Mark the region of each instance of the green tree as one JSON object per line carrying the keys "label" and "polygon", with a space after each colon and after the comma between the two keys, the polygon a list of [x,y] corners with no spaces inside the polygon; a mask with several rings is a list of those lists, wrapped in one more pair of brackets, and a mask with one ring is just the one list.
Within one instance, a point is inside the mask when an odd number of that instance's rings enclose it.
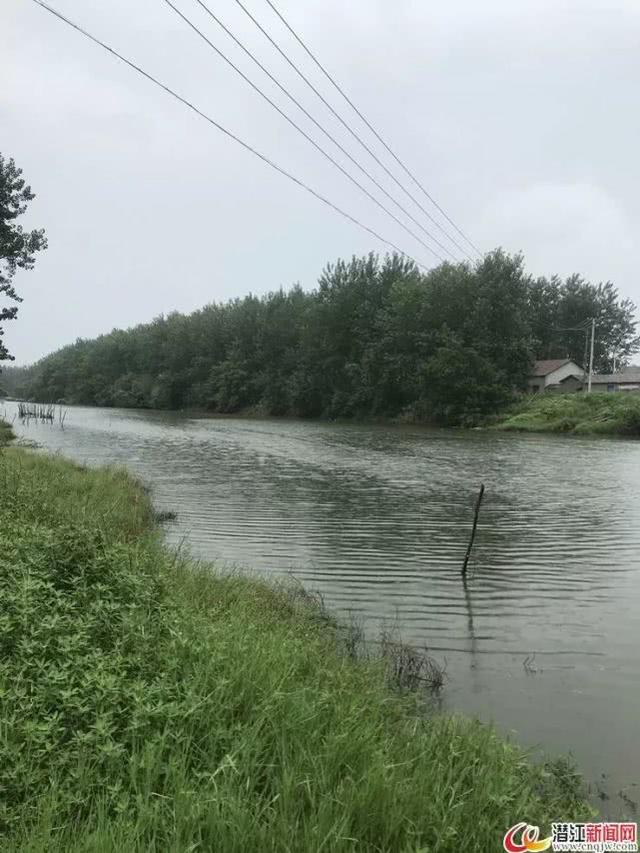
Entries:
{"label": "green tree", "polygon": [[403,257],[366,255],[326,266],[315,290],[306,293],[299,287],[207,306],[188,316],[175,313],[126,331],[115,330],[92,341],[79,340],[42,360],[23,376],[31,396],[44,401],[163,408],[193,407],[226,413],[257,408],[268,414],[335,417],[400,416],[444,423],[468,423],[500,409],[525,385],[533,358],[568,355],[581,362],[585,331],[548,333],[544,330],[577,325],[592,315],[598,318],[595,353],[597,366],[607,367],[613,352],[620,358],[637,348],[632,302],[620,298],[613,285],[592,285],[576,276],[563,281],[556,277],[534,280],[525,273],[522,257],[496,250],[476,264],[443,264],[424,275]]}
{"label": "green tree", "polygon": [[[47,244],[43,229],[25,230],[15,221],[26,212],[29,203],[35,196],[22,177],[22,170],[18,168],[12,158],[6,159],[0,153],[0,296],[17,303],[22,301],[14,287],[13,280],[18,269],[30,269],[34,267],[36,253],[46,248]],[[4,332],[2,323],[17,317],[18,308],[16,304],[0,307],[0,360],[13,360],[2,340]]]}
{"label": "green tree", "polygon": [[522,258],[498,250],[489,254],[473,268],[465,264],[454,266],[446,264],[428,274],[425,292],[423,358],[419,370],[422,386],[419,397],[421,410],[442,421],[450,423],[470,420],[495,411],[508,402],[516,391],[524,388],[534,354],[527,309],[529,279],[524,272]]}
{"label": "green tree", "polygon": [[631,356],[640,349],[640,339],[636,331],[637,324],[634,318],[636,307],[630,299],[622,298],[612,282],[592,284],[575,273],[563,281],[556,277],[549,279],[541,278],[531,283],[529,301],[532,329],[536,339],[536,350],[538,358],[570,358],[585,368],[588,351],[588,338],[591,318],[596,320],[596,333],[594,341],[594,368],[596,372],[610,373],[615,365],[627,364]]}

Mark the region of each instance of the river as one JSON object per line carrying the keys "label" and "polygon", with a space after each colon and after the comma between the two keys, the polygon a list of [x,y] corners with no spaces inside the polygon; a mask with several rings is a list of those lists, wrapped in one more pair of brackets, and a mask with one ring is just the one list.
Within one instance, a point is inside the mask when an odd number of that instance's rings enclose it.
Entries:
{"label": "river", "polygon": [[[176,413],[69,407],[64,426],[14,421],[15,432],[85,464],[124,464],[151,486],[156,507],[178,513],[165,530],[170,543],[185,543],[196,556],[270,575],[291,574],[310,589],[321,591],[328,608],[362,623],[370,636],[393,625],[407,642],[426,647],[447,669],[442,705],[492,721],[524,743],[552,752],[572,752],[605,816],[633,817],[640,786],[640,441],[291,421],[189,418]],[[474,501],[481,481],[487,486],[465,592],[459,572],[471,528]],[[13,420],[16,405],[6,403],[6,419]]]}

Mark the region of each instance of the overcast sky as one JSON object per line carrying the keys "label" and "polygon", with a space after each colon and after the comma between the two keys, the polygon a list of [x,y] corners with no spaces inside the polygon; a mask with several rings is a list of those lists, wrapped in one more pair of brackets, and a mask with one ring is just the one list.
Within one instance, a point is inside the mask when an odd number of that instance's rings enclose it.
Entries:
{"label": "overcast sky", "polygon": [[[532,273],[580,273],[592,280],[610,279],[640,304],[640,284],[635,253],[640,227],[640,0],[371,0],[273,0],[373,124],[456,222],[484,252],[498,246],[524,253]],[[387,248],[253,157],[210,125],[28,0],[2,0],[0,15],[0,152],[15,159],[37,194],[24,225],[45,227],[50,244],[32,272],[18,274],[16,283],[24,298],[18,321],[7,325],[6,341],[21,364],[77,339],[132,325],[175,310],[188,312],[210,302],[300,283],[310,289],[328,260]],[[433,264],[430,254],[352,185],[263,101],[161,0],[49,0],[52,5],[165,81],[225,126],[419,260]],[[401,193],[303,83],[232,0],[208,0],[216,12],[327,128],[400,200]],[[319,141],[322,136],[204,13],[194,0],[173,1]],[[264,0],[243,1],[361,134],[367,132],[280,23]],[[350,163],[326,139],[322,143],[348,168]]]}

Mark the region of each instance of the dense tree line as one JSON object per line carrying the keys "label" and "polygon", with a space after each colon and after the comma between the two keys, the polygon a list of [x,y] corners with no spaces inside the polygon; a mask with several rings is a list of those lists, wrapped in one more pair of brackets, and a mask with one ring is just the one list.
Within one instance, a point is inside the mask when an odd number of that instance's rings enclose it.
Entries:
{"label": "dense tree line", "polygon": [[326,267],[315,290],[306,293],[299,287],[207,306],[188,316],[176,313],[126,331],[115,330],[94,340],[80,340],[45,358],[12,384],[32,399],[107,406],[174,408],[194,407],[219,412],[235,412],[254,408],[269,414],[330,417],[405,416],[451,423],[469,421],[498,410],[523,388],[534,357],[566,357],[583,362],[585,333],[570,329],[597,315],[596,368],[607,371],[615,354],[621,364],[638,348],[632,305],[609,284],[593,285],[576,276],[566,279],[533,279],[525,273],[522,258],[495,251],[474,266],[444,264],[423,275],[412,263],[398,256],[353,258]]}

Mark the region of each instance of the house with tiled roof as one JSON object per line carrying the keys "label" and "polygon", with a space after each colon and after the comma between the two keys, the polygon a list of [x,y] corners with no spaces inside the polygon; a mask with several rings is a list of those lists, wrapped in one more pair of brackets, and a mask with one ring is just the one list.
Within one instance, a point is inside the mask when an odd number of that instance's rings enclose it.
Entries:
{"label": "house with tiled roof", "polygon": [[584,384],[585,374],[583,368],[569,358],[563,359],[552,359],[535,361],[528,379],[529,390],[533,392],[546,391],[567,392],[581,390]]}

